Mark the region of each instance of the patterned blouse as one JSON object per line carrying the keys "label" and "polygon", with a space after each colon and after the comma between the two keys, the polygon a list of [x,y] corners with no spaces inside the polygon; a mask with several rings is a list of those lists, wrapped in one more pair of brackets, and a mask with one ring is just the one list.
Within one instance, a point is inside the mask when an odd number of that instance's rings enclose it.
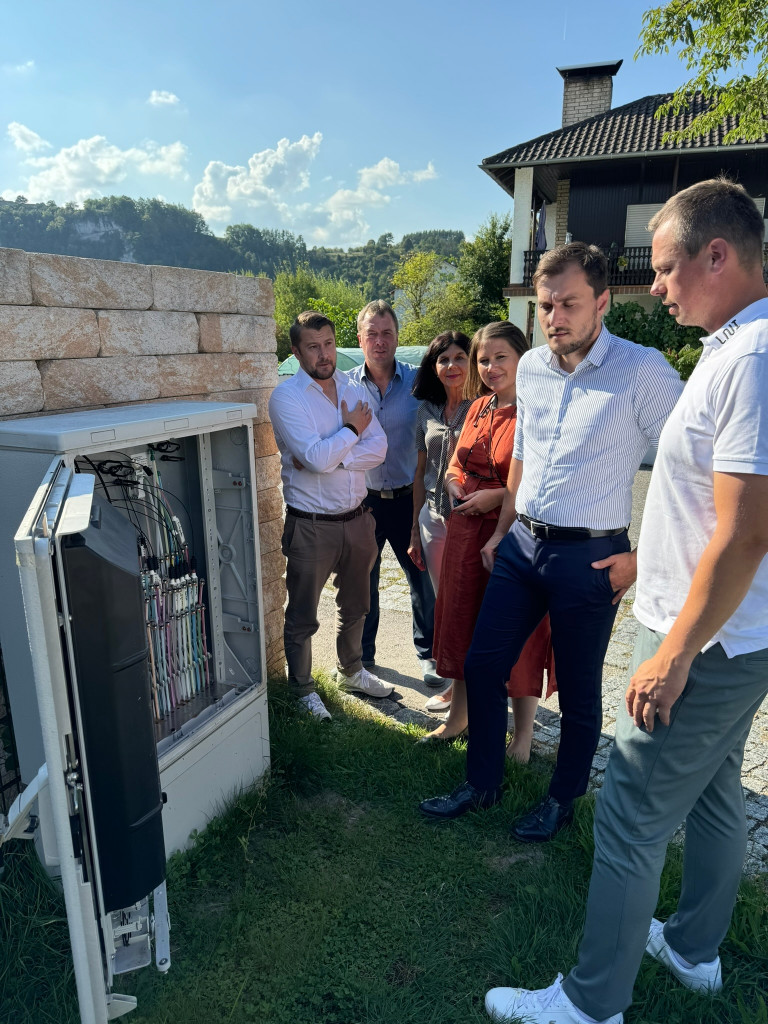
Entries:
{"label": "patterned blouse", "polygon": [[418,412],[416,434],[416,450],[426,452],[426,463],[424,480],[427,504],[446,520],[451,512],[450,500],[444,485],[445,474],[451,457],[454,451],[468,410],[471,404],[471,400],[464,400],[459,405],[449,423],[445,424],[444,417],[445,404],[439,405],[426,400],[421,403]]}

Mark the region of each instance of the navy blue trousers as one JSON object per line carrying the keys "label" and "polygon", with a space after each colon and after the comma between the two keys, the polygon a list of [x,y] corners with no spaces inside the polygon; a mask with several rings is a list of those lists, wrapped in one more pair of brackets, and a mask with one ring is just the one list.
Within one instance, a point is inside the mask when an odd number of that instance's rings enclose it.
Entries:
{"label": "navy blue trousers", "polygon": [[506,681],[527,640],[548,610],[550,619],[562,721],[559,751],[548,793],[564,804],[585,793],[602,723],[602,675],[604,659],[618,606],[611,603],[614,595],[606,569],[594,570],[590,563],[631,549],[626,531],[610,537],[575,540],[537,540],[517,521],[497,549],[495,564],[485,594],[465,664],[469,727],[467,780],[479,790],[492,790],[501,784],[504,772],[507,707]]}
{"label": "navy blue trousers", "polygon": [[384,544],[388,541],[409,583],[412,606],[413,638],[417,656],[421,659],[431,658],[434,629],[434,614],[435,596],[428,573],[420,571],[413,563],[407,553],[410,540],[413,517],[413,498],[411,493],[405,493],[391,499],[385,499],[371,494],[364,500],[374,515],[378,555],[370,575],[370,609],[365,620],[362,639],[363,661],[374,661],[376,647],[376,638],[380,619],[379,598],[379,586],[381,554]]}

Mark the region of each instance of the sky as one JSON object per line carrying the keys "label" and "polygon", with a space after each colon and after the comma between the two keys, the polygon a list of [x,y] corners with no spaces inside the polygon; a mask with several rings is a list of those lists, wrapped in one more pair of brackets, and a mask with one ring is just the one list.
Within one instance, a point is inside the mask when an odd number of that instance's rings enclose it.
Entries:
{"label": "sky", "polygon": [[390,232],[398,241],[404,233],[437,228],[460,229],[470,238],[491,212],[509,212],[513,200],[478,167],[483,158],[561,126],[562,80],[555,67],[624,59],[614,82],[613,106],[674,89],[690,76],[675,54],[633,60],[648,0],[572,0],[390,0],[386,5],[350,0],[221,0],[216,4],[194,0],[135,0],[130,4],[104,0],[39,0],[32,6],[12,0],[4,6],[0,39],[0,198],[63,203],[109,194],[159,198],[197,210],[217,235],[236,222],[292,231],[311,245],[351,246]]}

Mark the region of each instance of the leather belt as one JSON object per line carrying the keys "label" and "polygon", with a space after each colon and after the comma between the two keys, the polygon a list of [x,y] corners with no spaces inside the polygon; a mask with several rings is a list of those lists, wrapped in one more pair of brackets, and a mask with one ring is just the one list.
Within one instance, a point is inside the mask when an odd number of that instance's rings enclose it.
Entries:
{"label": "leather belt", "polygon": [[378,490],[368,489],[369,496],[376,497],[382,499],[393,499],[405,494],[410,494],[413,490],[413,484],[409,483],[401,487],[390,489]]}
{"label": "leather belt", "polygon": [[297,509],[290,506],[286,506],[287,513],[297,518],[321,522],[346,522],[358,517],[368,511],[368,507],[361,503],[358,507],[347,512],[335,514],[312,513]]}
{"label": "leather belt", "polygon": [[613,536],[626,532],[627,527],[605,530],[594,530],[586,528],[571,528],[551,525],[533,520],[523,514],[518,514],[517,518],[535,538],[545,540],[569,540],[573,541]]}

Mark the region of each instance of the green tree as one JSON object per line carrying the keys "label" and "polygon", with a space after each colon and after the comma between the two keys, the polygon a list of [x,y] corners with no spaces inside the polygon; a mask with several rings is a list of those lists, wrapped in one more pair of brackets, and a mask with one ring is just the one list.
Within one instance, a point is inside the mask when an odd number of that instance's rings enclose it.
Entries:
{"label": "green tree", "polygon": [[[360,289],[340,279],[313,272],[307,264],[302,264],[293,271],[288,267],[277,274],[274,281],[275,307],[275,318],[277,330],[277,354],[279,359],[285,359],[290,353],[289,328],[299,313],[306,309],[317,308],[311,304],[321,299],[330,307],[336,309],[343,325],[342,311],[353,312],[355,317],[366,301]],[[323,311],[336,323],[336,319],[324,307]]]}
{"label": "green tree", "polygon": [[458,257],[461,245],[464,240],[464,233],[460,230],[430,230],[410,233],[403,236],[400,245],[402,251],[405,255],[414,250],[425,251],[433,251],[447,258],[454,259]]}
{"label": "green tree", "polygon": [[230,249],[237,255],[241,268],[251,270],[254,274],[265,273],[272,277],[282,269],[289,267],[294,270],[302,263],[307,262],[307,250],[302,236],[294,236],[290,231],[280,230],[260,229],[248,224],[229,225],[225,232],[225,240]]}
{"label": "green tree", "polygon": [[474,306],[473,315],[479,326],[494,320],[507,319],[507,308],[503,298],[503,289],[508,285],[511,251],[511,236],[512,218],[510,214],[500,215],[493,213],[478,229],[473,240],[462,242],[458,266],[458,276]]}
{"label": "green tree", "polygon": [[[700,91],[712,101],[708,109],[678,131],[665,133],[664,141],[678,142],[693,139],[719,127],[727,115],[735,117],[738,124],[723,137],[726,144],[741,139],[756,140],[768,131],[768,3],[764,0],[672,0],[662,6],[652,8],[643,14],[643,27],[636,57],[675,50],[692,75],[657,112],[658,118],[688,108],[688,102],[693,93]],[[745,70],[745,62],[757,58],[757,71],[750,76]]]}
{"label": "green tree", "polygon": [[360,307],[352,308],[337,304],[332,304],[325,299],[309,298],[307,308],[320,312],[333,322],[335,330],[337,348],[354,348],[358,346],[357,331],[357,316]]}
{"label": "green tree", "polygon": [[401,257],[400,263],[392,276],[392,283],[395,289],[395,309],[404,325],[422,320],[426,313],[428,300],[443,289],[448,280],[443,268],[444,258],[435,252],[425,252],[415,251],[411,255]]}

